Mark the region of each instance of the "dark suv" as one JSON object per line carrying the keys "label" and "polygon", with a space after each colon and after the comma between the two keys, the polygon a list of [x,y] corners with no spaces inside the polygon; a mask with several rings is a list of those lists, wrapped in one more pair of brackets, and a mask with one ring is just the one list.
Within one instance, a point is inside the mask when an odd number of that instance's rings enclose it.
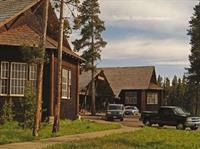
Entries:
{"label": "dark suv", "polygon": [[187,127],[188,127],[193,130],[197,130],[200,125],[200,117],[192,117],[191,118],[190,113],[186,112],[181,108],[176,106],[161,106],[159,110],[160,111],[146,111],[142,112],[140,120],[142,120],[145,125],[150,126],[153,124],[157,124],[161,127],[165,125],[172,126],[176,126],[177,129],[184,129]]}
{"label": "dark suv", "polygon": [[120,104],[109,104],[106,112],[106,120],[121,119],[119,120],[123,121],[124,115],[124,105]]}

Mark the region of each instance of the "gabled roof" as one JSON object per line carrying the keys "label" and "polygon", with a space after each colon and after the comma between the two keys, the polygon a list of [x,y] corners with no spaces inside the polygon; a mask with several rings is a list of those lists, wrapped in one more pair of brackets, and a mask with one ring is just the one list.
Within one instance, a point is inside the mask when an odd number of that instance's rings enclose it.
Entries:
{"label": "gabled roof", "polygon": [[[155,90],[159,90],[163,89],[159,87],[156,82],[152,82],[152,77],[157,77],[153,75],[155,72],[155,67],[153,66],[145,66],[143,67],[116,67],[104,68],[100,68],[96,71],[98,72],[103,71],[103,72],[111,87],[116,97],[118,97],[121,91],[124,90],[138,90],[145,89],[143,90],[150,89]],[[80,82],[82,83],[80,86],[84,87],[83,83],[84,83],[90,82],[87,80],[91,80],[91,73],[84,72],[81,76],[80,78]],[[87,78],[87,79],[85,78],[86,76]]]}
{"label": "gabled roof", "polygon": [[[19,27],[12,28],[9,30],[1,33],[0,36],[0,45],[4,45],[19,46],[25,45],[32,46],[39,46],[40,40],[40,36],[32,29],[27,25],[23,25],[21,26],[17,26]],[[47,37],[46,44],[46,48],[51,49],[57,49],[57,45],[58,43],[53,39],[48,36]],[[77,58],[81,58],[78,55],[65,47],[63,47],[63,51],[70,55],[71,55]]]}
{"label": "gabled roof", "polygon": [[38,2],[41,0],[0,0],[0,14],[4,14],[2,15],[0,15],[0,27],[16,17],[20,14],[24,12],[25,11],[30,8]]}
{"label": "gabled roof", "polygon": [[[28,10],[36,6],[40,6],[35,8],[33,8],[37,10],[38,8],[42,9],[43,5],[39,5],[41,1],[42,0],[0,0],[0,30],[2,25],[8,24],[14,20],[16,20],[11,26],[11,27],[6,30],[2,30],[0,33],[0,45],[23,46],[21,45],[34,46],[38,46],[40,41],[41,25],[40,27],[41,21],[37,15]],[[57,49],[58,42],[56,41],[57,37],[56,36],[54,40],[51,35],[47,34],[46,48],[53,49]],[[72,51],[69,46],[68,41],[64,41],[64,45],[66,45],[67,46],[63,46],[63,52],[68,55],[72,56],[81,60],[81,61],[85,61],[81,57]],[[52,25],[53,21],[57,26],[58,21],[55,17],[55,13],[51,7],[51,4],[49,10],[49,18],[48,22],[50,22],[47,27],[51,28],[55,26]],[[24,15],[20,15],[23,14],[24,12]],[[56,30],[58,30],[57,27]],[[18,18],[16,17],[19,16]]]}
{"label": "gabled roof", "polygon": [[[79,79],[79,89],[81,92],[86,90],[86,88],[89,84],[91,81],[91,71],[86,71],[88,72],[82,72]],[[99,75],[101,71],[102,70],[97,70],[95,73],[95,77]]]}

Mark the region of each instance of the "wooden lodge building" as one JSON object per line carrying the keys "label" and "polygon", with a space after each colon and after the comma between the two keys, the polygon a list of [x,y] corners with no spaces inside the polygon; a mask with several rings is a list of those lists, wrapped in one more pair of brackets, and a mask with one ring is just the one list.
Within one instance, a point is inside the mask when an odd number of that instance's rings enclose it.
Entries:
{"label": "wooden lodge building", "polygon": [[[14,104],[14,111],[20,111],[20,106],[19,101],[23,100],[24,92],[27,81],[31,82],[32,86],[36,86],[37,74],[37,65],[28,63],[22,58],[23,56],[21,50],[22,46],[34,47],[38,47],[40,43],[41,35],[41,24],[43,5],[44,1],[40,0],[0,0],[0,109],[2,109],[2,106],[6,100],[12,100]],[[46,59],[44,68],[43,85],[43,109],[45,109],[43,115],[46,117],[54,115],[54,107],[56,91],[56,80],[55,76],[57,75],[57,43],[59,26],[58,20],[55,14],[53,9],[50,4],[49,10],[48,25],[46,45]],[[64,39],[63,46],[62,76],[62,88],[61,111],[61,118],[75,119],[79,112],[79,100],[78,87],[79,69],[79,65],[83,60],[76,54],[72,51],[66,39]]]}
{"label": "wooden lodge building", "polygon": [[[151,66],[144,67],[122,67],[100,68],[98,69],[95,76],[96,92],[96,103],[97,111],[105,110],[107,103],[118,103],[126,105],[133,105],[138,107],[141,112],[147,110],[153,111],[158,109],[162,105],[163,97],[163,89],[157,85],[155,67]],[[91,93],[90,92],[91,76],[90,72],[83,72],[80,77],[80,102],[83,108],[88,106],[91,103],[90,98]],[[87,106],[85,106],[87,102]]]}

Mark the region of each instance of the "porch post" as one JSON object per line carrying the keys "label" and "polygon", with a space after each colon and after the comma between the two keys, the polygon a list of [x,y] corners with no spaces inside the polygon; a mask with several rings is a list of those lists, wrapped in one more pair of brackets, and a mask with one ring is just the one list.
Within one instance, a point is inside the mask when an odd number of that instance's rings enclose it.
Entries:
{"label": "porch post", "polygon": [[49,105],[50,111],[50,116],[54,116],[54,91],[55,93],[54,88],[55,84],[54,81],[55,73],[54,75],[55,71],[55,60],[54,53],[52,50],[50,60],[50,107]]}
{"label": "porch post", "polygon": [[140,110],[141,113],[146,110],[146,99],[145,90],[142,90],[141,93],[141,112]]}
{"label": "porch post", "polygon": [[79,113],[79,78],[80,70],[79,63],[78,61],[77,70],[77,83],[76,81],[77,85],[76,83],[77,87],[77,94],[76,105],[77,103],[76,108],[76,114],[78,119]]}

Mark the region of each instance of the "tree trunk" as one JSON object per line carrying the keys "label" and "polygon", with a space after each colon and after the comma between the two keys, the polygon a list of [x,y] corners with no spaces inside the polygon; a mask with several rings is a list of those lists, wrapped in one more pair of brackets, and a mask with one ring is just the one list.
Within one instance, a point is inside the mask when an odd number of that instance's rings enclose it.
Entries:
{"label": "tree trunk", "polygon": [[43,35],[42,35],[39,47],[43,50],[43,55],[41,59],[41,60],[38,65],[37,82],[37,94],[36,105],[36,109],[34,121],[33,132],[33,136],[38,136],[38,132],[40,127],[40,125],[42,114],[42,92],[43,76],[44,60],[45,47],[46,37],[47,28],[48,14],[49,0],[45,0],[43,15],[42,31]]}
{"label": "tree trunk", "polygon": [[54,122],[53,126],[52,133],[55,133],[59,131],[59,127],[60,113],[61,96],[62,92],[61,85],[62,87],[62,79],[61,81],[62,77],[62,54],[63,38],[63,33],[64,23],[63,12],[64,4],[64,0],[61,0],[60,9],[60,19],[59,30],[59,34],[58,51],[58,59],[57,66],[58,70],[57,79],[57,95],[55,107],[55,115]]}
{"label": "tree trunk", "polygon": [[[94,115],[92,116],[96,115],[96,106],[95,108],[96,102],[96,98],[95,100],[96,95],[95,82],[95,75],[94,77],[95,73],[94,75],[95,71],[94,58],[92,58],[92,67],[91,71],[92,77],[91,75],[92,79],[92,83],[91,81],[92,85],[91,84],[92,93],[92,99],[91,106],[92,104],[91,111],[91,115]],[[92,40],[91,44],[93,52],[95,50],[94,47],[94,26],[92,26]],[[93,23],[91,24],[94,24],[93,18],[92,21]]]}
{"label": "tree trunk", "polygon": [[96,101],[95,96],[95,80],[94,76],[95,78],[94,73],[94,69],[91,70],[92,74],[92,79],[91,86],[92,94],[91,92],[92,96],[92,97],[91,101],[92,99],[91,104],[91,115],[94,115],[92,116],[96,115],[96,109],[95,105]]}
{"label": "tree trunk", "polygon": [[195,113],[196,117],[198,115],[199,101],[199,92],[198,94],[199,90],[199,86],[198,88],[199,85],[197,85],[196,92],[196,102]]}

